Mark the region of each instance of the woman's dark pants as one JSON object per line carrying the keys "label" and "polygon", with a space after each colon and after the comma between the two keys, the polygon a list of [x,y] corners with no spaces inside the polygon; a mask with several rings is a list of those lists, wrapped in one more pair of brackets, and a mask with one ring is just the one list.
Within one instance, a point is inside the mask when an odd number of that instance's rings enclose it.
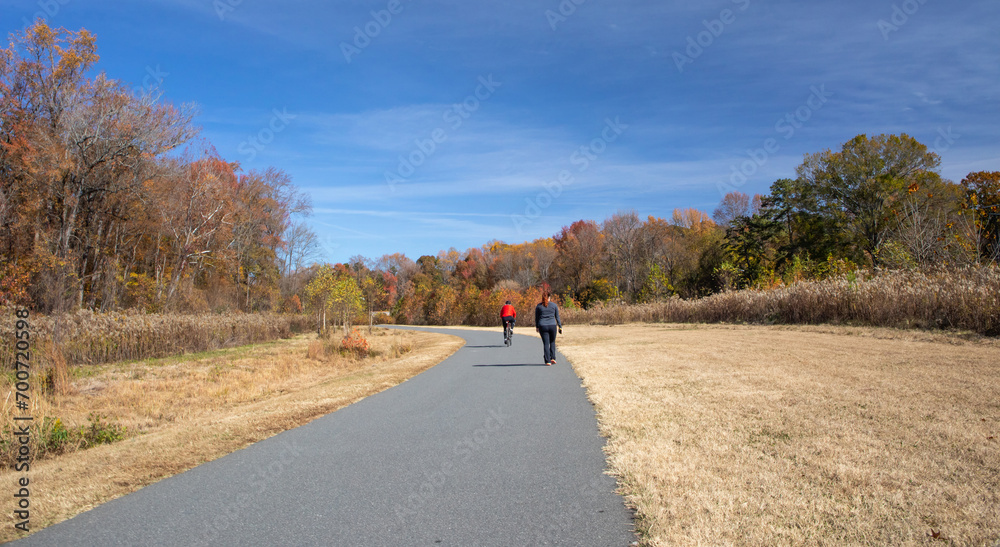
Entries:
{"label": "woman's dark pants", "polygon": [[539,327],[540,334],[542,339],[544,360],[547,363],[554,359],[556,350],[555,343],[557,331],[557,325],[544,325]]}

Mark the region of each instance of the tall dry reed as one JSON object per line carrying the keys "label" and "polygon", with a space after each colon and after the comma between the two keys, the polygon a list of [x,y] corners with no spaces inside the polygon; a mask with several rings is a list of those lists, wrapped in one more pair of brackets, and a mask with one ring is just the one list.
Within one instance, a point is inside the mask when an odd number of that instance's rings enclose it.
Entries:
{"label": "tall dry reed", "polygon": [[859,272],[818,281],[805,281],[774,289],[726,292],[695,300],[672,299],[652,304],[599,306],[586,310],[562,310],[563,321],[572,324],[621,324],[631,322],[726,322],[760,324],[850,324],[905,328],[940,328],[966,330],[989,336],[1000,335],[1000,267],[941,268],[923,271],[896,270],[892,271]]}
{"label": "tall dry reed", "polygon": [[[32,355],[31,360],[36,370],[52,365],[53,343],[67,365],[91,364],[153,358],[192,352],[198,352],[265,342],[288,337],[309,327],[309,319],[302,316],[271,314],[242,314],[238,313],[185,315],[181,314],[98,313],[82,310],[75,313],[55,316],[34,316],[30,318]],[[2,309],[0,315],[11,320],[0,320],[0,365],[5,370],[13,370],[15,354],[14,347],[14,314],[12,309]]]}

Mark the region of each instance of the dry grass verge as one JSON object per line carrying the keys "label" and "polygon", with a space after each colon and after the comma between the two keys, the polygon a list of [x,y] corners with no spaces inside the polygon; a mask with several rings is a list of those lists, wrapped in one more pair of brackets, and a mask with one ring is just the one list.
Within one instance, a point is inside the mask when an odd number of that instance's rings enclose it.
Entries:
{"label": "dry grass verge", "polygon": [[[435,365],[462,346],[460,338],[439,334],[379,329],[368,337],[371,354],[364,358],[337,352],[306,357],[315,334],[255,346],[140,362],[70,368],[69,394],[38,403],[30,412],[39,421],[45,417],[57,417],[71,428],[86,424],[91,413],[99,413],[108,422],[127,428],[129,439],[51,457],[31,464],[33,530],[62,521],[90,508],[329,413],[399,383]],[[0,484],[13,484],[15,476],[7,466],[0,474]],[[12,407],[8,399],[0,419],[11,424]],[[12,526],[5,526],[0,537],[4,541],[16,538]],[[10,392],[11,385],[2,385],[3,391]]]}
{"label": "dry grass verge", "polygon": [[688,325],[569,326],[558,347],[571,360],[596,406],[602,430],[609,438],[606,452],[629,503],[636,508],[645,545],[996,545],[1000,531],[1000,342],[910,331],[841,327],[759,327]]}

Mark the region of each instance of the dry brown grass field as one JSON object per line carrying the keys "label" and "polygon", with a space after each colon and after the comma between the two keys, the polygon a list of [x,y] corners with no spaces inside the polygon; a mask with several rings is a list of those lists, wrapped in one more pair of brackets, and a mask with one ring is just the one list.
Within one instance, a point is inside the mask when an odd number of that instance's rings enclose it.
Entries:
{"label": "dry brown grass field", "polygon": [[996,339],[873,328],[636,324],[619,326],[568,326],[557,342],[560,350],[570,359],[596,407],[603,433],[608,436],[608,461],[629,504],[636,509],[642,542],[647,545],[996,545],[1000,537],[1000,343]]}
{"label": "dry brown grass field", "polygon": [[[332,351],[338,340],[320,344],[314,334],[253,346],[138,362],[69,367],[70,381],[66,395],[51,395],[44,401],[36,397],[31,413],[37,422],[46,417],[58,418],[71,429],[87,425],[90,413],[100,413],[106,422],[126,427],[126,439],[81,450],[66,449],[31,464],[32,530],[64,520],[97,505],[309,421],[395,385],[435,365],[463,345],[459,338],[438,334],[378,329],[368,339],[375,355],[361,358]],[[12,423],[13,401],[8,397],[1,412],[3,423]],[[14,476],[9,465],[0,472],[0,483],[13,484]],[[15,539],[13,526],[5,526],[0,541]],[[11,392],[8,380],[2,392]]]}

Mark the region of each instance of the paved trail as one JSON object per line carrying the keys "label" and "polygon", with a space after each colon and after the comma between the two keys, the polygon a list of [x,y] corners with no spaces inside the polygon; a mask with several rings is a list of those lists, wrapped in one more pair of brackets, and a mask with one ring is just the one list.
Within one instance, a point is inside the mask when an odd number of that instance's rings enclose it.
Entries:
{"label": "paved trail", "polygon": [[614,479],[604,475],[605,463],[593,409],[564,357],[553,368],[541,365],[541,341],[519,334],[511,348],[504,347],[499,329],[495,332],[451,330],[436,331],[462,336],[468,343],[448,360],[406,382],[329,415],[123,497],[21,540],[16,545],[366,545],[446,545],[450,546],[521,545],[625,546],[634,541],[631,517],[615,490]]}

